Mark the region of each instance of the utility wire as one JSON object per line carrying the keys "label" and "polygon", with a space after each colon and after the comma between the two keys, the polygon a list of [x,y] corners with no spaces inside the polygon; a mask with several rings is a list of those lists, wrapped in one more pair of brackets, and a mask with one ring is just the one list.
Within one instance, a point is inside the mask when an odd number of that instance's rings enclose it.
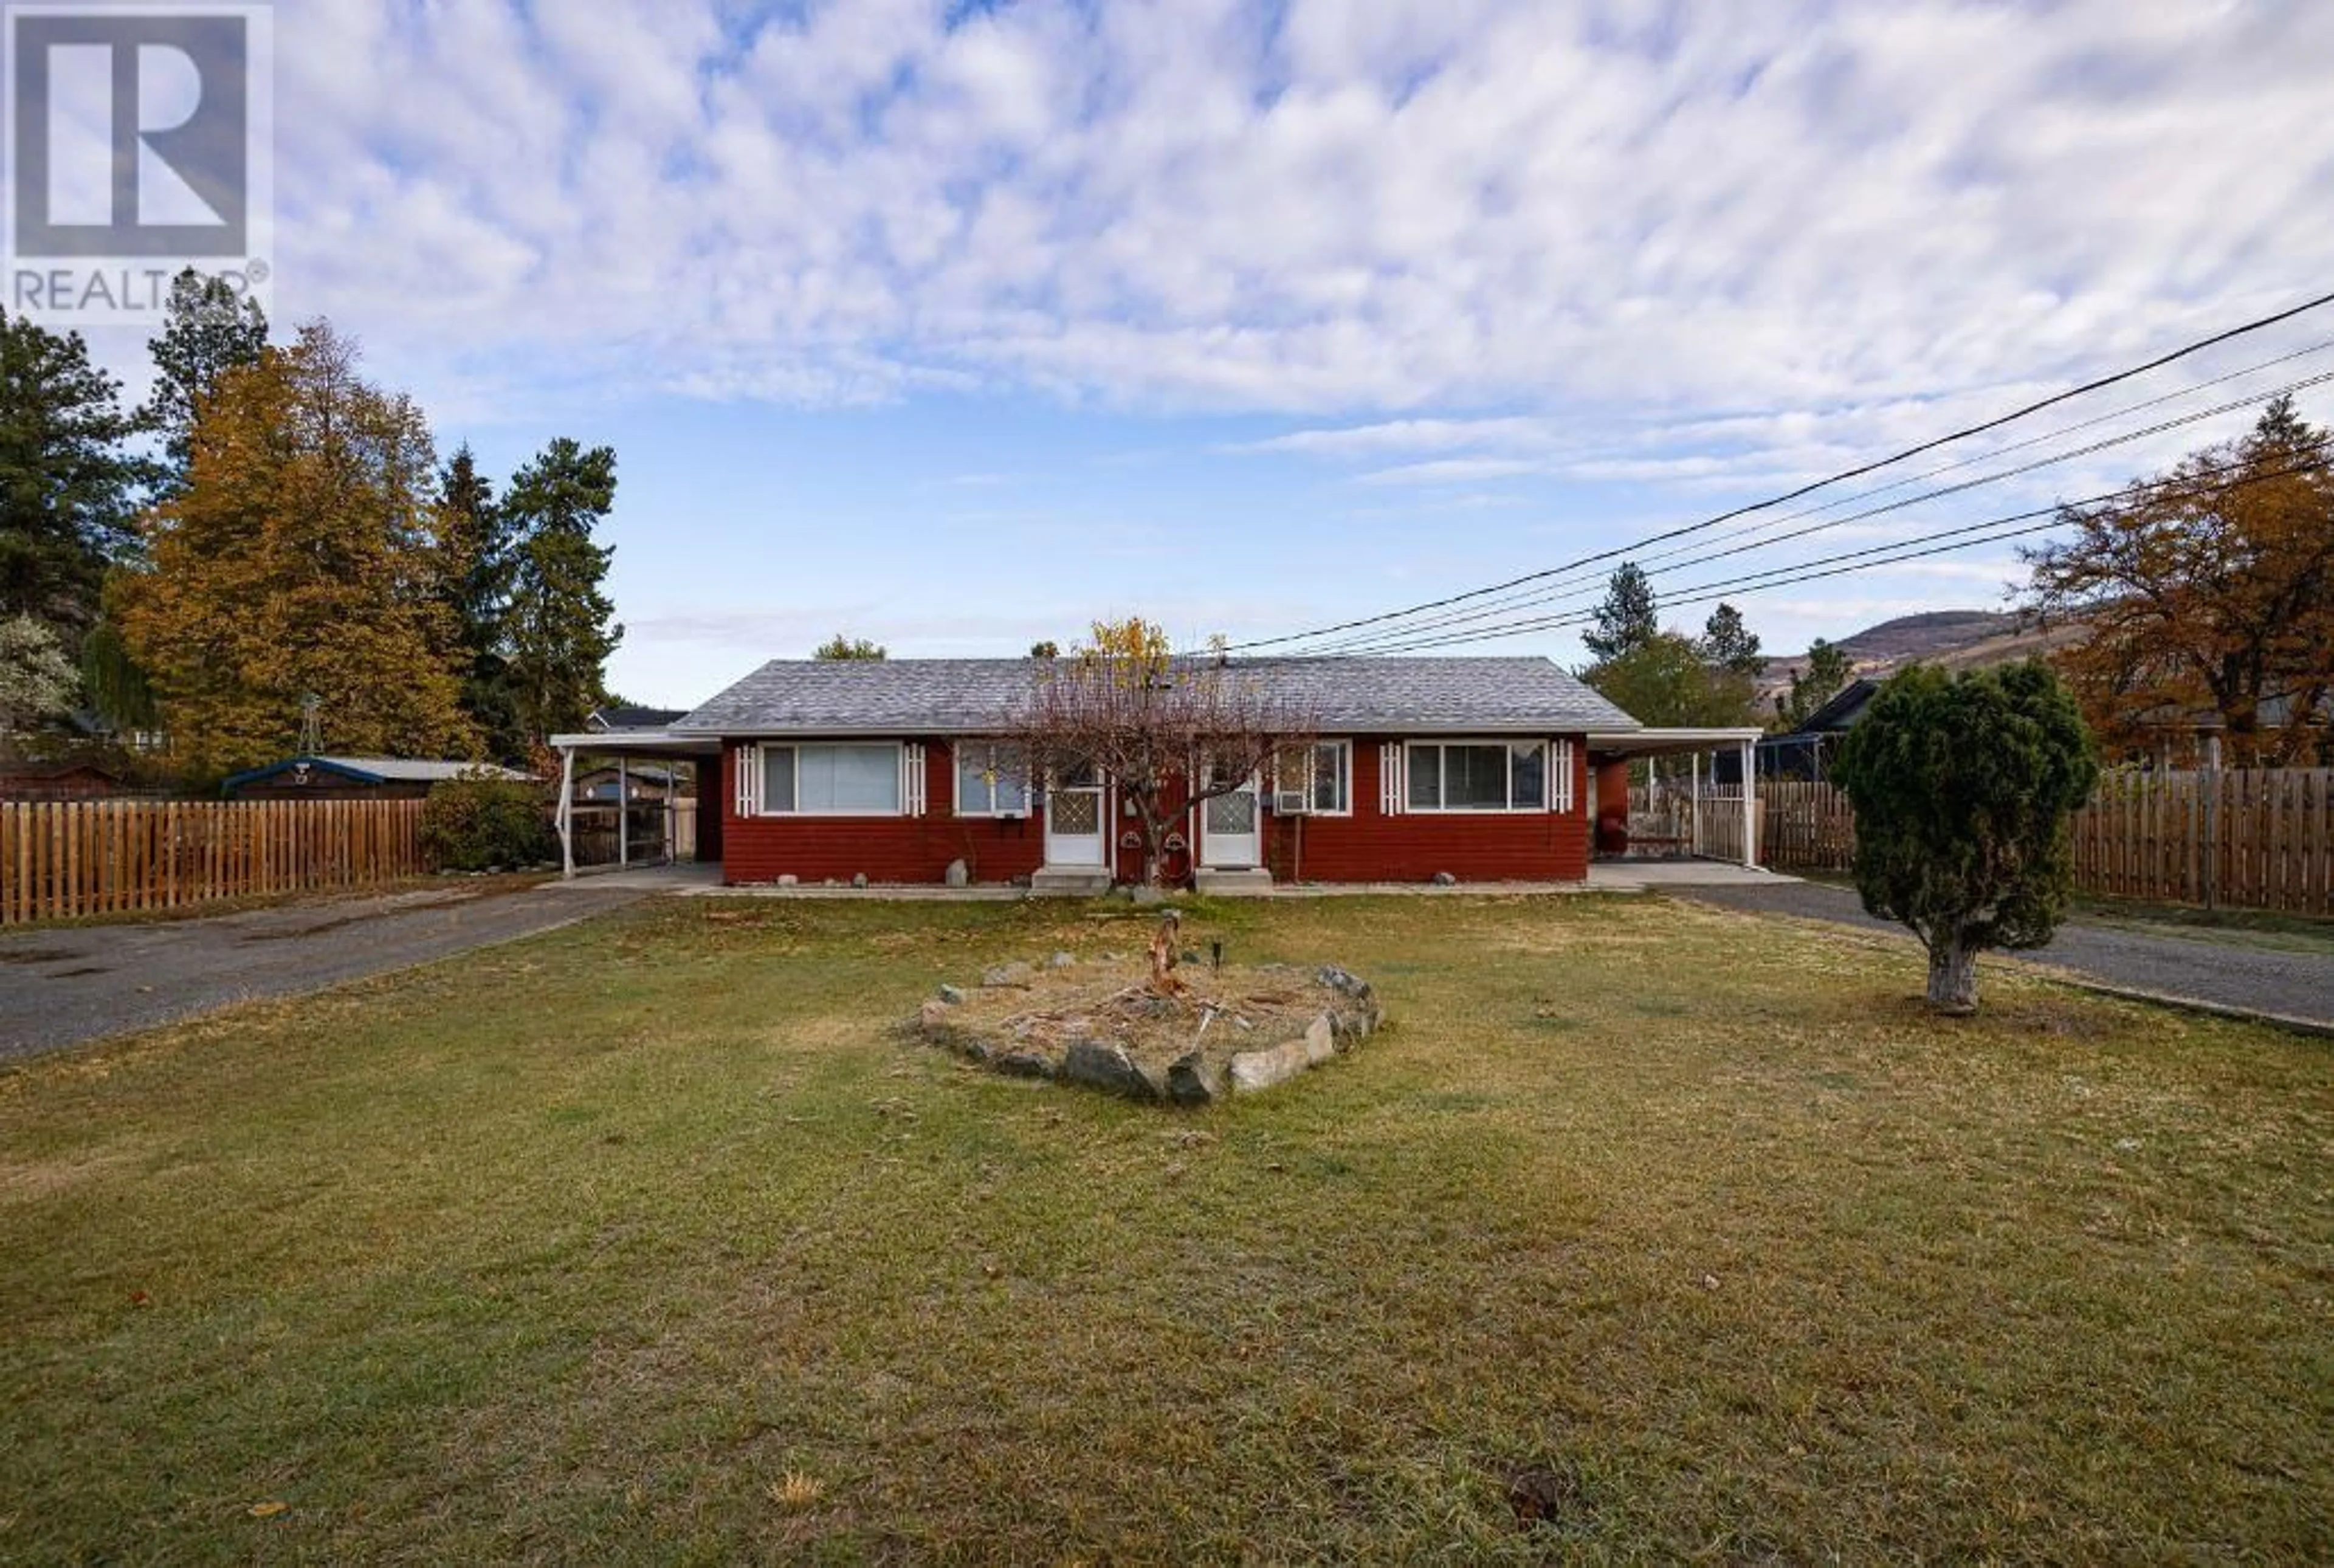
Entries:
{"label": "utility wire", "polygon": [[[1687,554],[1693,546],[1681,546],[1640,564],[1668,560],[1668,565],[1656,565],[1650,577],[1789,542],[2021,476],[2262,403],[2334,380],[2332,370],[2045,457],[2020,465],[1855,513],[1697,554]],[[1565,582],[1471,611],[1455,611],[1343,640],[1312,651],[1326,653],[1365,650],[1387,639],[1482,621],[1538,604],[1575,601],[1596,595],[1601,585],[1575,574]]]}
{"label": "utility wire", "polygon": [[[1882,544],[1721,581],[1690,585],[1667,602],[1694,605],[1721,598],[1750,595],[1779,587],[1841,575],[2045,532],[2061,525],[2063,510],[2174,494],[2181,486],[2181,480],[2149,480],[2123,489],[2059,505],[1999,516],[1928,536],[1938,543]],[[1360,654],[1284,655],[1335,660],[1521,635],[1593,622],[1595,611],[1571,611],[1533,618],[1507,626],[1427,635]],[[2315,458],[2270,472],[2249,476],[2211,487],[2217,495],[2296,475],[2326,470],[2334,461],[2333,457]],[[2223,473],[2242,465],[2233,461],[2212,471]]]}
{"label": "utility wire", "polygon": [[2286,309],[2190,342],[2145,362],[2094,380],[1885,457],[1840,471],[1779,495],[1722,512],[1702,521],[1651,535],[1623,547],[1582,557],[1566,564],[1525,574],[1500,582],[1392,611],[1288,634],[1229,644],[1217,651],[1228,652],[1277,646],[1374,625],[1464,602],[1630,553],[1648,545],[1701,532],[1742,516],[1783,505],[1822,489],[1862,476],[1945,446],[2007,426],[2042,410],[2153,371],[2215,346],[2270,327],[2334,303],[2334,293],[2326,293]]}
{"label": "utility wire", "polygon": [[[2326,382],[2334,373],[2311,377],[2046,458],[1818,525],[1779,534],[1769,532],[1792,521],[1815,516],[2128,416],[2268,369],[2334,348],[2334,338],[2304,349],[1981,455],[1977,455],[1779,517],[1719,532],[1712,540],[1762,536],[1722,555],[1785,542],[2081,457]],[[1599,581],[1594,572],[1562,569],[1559,582],[1504,593],[1473,609],[1424,616],[1376,632],[1365,631],[1305,652],[1341,652],[1386,637],[1482,620],[1505,611],[1551,601],[1573,583]],[[1677,544],[1648,555],[1631,554],[1634,564],[1661,571],[1664,561],[1686,565],[1720,557],[1710,553],[1679,562],[1697,545]]]}

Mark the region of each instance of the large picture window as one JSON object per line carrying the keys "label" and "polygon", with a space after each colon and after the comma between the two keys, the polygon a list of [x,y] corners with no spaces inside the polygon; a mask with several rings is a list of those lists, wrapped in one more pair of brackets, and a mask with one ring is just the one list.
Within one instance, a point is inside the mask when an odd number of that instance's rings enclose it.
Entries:
{"label": "large picture window", "polygon": [[1545,742],[1412,742],[1406,748],[1407,793],[1404,803],[1410,813],[1446,813],[1532,811],[1548,809],[1548,753]]}
{"label": "large picture window", "polygon": [[897,815],[902,813],[902,751],[897,744],[802,744],[762,746],[763,774],[760,810],[767,814],[839,815]]}
{"label": "large picture window", "polygon": [[956,746],[956,814],[962,816],[1027,816],[1030,809],[1029,776],[1026,755],[1018,746],[965,741]]}

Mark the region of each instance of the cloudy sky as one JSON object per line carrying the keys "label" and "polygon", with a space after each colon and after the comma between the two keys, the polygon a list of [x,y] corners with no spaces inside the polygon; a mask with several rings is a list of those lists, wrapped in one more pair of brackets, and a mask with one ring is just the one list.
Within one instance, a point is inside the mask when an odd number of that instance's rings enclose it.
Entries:
{"label": "cloudy sky", "polygon": [[[908,654],[1008,652],[1135,610],[1186,637],[1270,635],[1391,608],[1614,548],[2323,292],[2334,276],[2334,5],[2124,0],[2061,4],[1479,4],[1470,0],[762,5],[715,0],[301,0],[277,7],[277,322],[323,313],[363,340],[373,373],[421,397],[445,448],[467,438],[498,474],[556,434],[614,445],[622,464],[614,589],[629,631],[612,676],[636,699],[690,704],[757,662],[844,629]],[[1914,608],[1998,604],[2016,563],[2004,545],[1741,600],[1775,650]],[[2002,434],[1992,447],[2162,398],[2087,440],[2334,368],[2330,312]],[[1750,556],[1750,570],[2101,488],[2248,421],[2242,411]],[[1570,630],[1485,646],[1577,658]],[[2304,411],[2334,418],[2333,386],[2302,393]]]}

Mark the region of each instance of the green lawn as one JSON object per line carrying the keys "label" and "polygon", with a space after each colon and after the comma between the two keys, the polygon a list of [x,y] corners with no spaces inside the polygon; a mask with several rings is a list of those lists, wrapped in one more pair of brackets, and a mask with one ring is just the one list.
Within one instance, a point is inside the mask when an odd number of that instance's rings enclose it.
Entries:
{"label": "green lawn", "polygon": [[2326,1559],[2334,1549],[2334,1062],[2325,1043],[2107,1001],[1989,968],[1980,1020],[1933,1022],[1917,1008],[1916,955],[1897,945],[1664,903],[1586,899],[1324,900],[1208,909],[1191,932],[1242,958],[1335,959],[1379,982],[1394,1023],[1358,1053],[1262,1099],[1187,1116],[984,1076],[894,1032],[935,983],[1008,957],[1136,946],[1143,928],[1071,907],[674,901],[299,1004],[269,1005],[0,1073],[0,1561],[569,1561],[1740,1558]]}

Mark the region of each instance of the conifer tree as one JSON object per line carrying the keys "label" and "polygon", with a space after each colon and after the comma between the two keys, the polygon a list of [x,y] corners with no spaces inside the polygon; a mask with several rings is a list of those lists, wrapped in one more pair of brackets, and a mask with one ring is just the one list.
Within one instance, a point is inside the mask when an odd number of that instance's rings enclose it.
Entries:
{"label": "conifer tree", "polygon": [[2086,801],[2098,774],[2091,743],[2074,699],[2046,664],[2037,661],[1949,676],[1935,667],[1914,665],[1887,680],[1843,743],[1832,774],[1854,806],[1856,826],[1855,878],[1866,912],[1906,925],[1928,949],[1928,1002],[1942,1012],[1969,1013],[1976,1006],[1975,957],[1985,948],[2030,948],[2049,942],[2072,889],[2069,814]]}
{"label": "conifer tree", "polygon": [[149,344],[157,376],[140,419],[161,437],[166,459],[158,480],[165,495],[183,487],[187,481],[193,432],[200,406],[229,370],[256,364],[268,343],[268,322],[257,301],[238,295],[223,278],[205,275],[188,266],[176,276],[167,302],[165,329]]}
{"label": "conifer tree", "polygon": [[0,310],[0,615],[28,614],[56,629],[69,657],[96,616],[104,569],[132,543],[136,495],[151,473],[126,447],[135,424],[120,405],[120,384],[92,365],[79,333],[58,334]]}
{"label": "conifer tree", "polygon": [[1647,646],[1660,632],[1656,601],[1648,576],[1633,563],[1625,562],[1612,573],[1605,599],[1594,613],[1594,628],[1583,635],[1584,645],[1599,661],[1611,661]]}
{"label": "conifer tree", "polygon": [[533,740],[581,729],[592,710],[606,700],[605,660],[622,637],[612,602],[603,591],[613,548],[594,544],[593,531],[612,509],[616,487],[615,454],[607,446],[586,449],[562,437],[515,476],[503,504],[514,551],[514,578],[508,628],[512,680],[519,725]]}
{"label": "conifer tree", "polygon": [[440,479],[448,590],[465,662],[462,704],[483,736],[488,755],[504,764],[524,764],[528,755],[528,735],[520,720],[510,661],[511,601],[517,565],[508,515],[495,500],[491,482],[477,470],[474,456],[466,443],[447,464]]}

